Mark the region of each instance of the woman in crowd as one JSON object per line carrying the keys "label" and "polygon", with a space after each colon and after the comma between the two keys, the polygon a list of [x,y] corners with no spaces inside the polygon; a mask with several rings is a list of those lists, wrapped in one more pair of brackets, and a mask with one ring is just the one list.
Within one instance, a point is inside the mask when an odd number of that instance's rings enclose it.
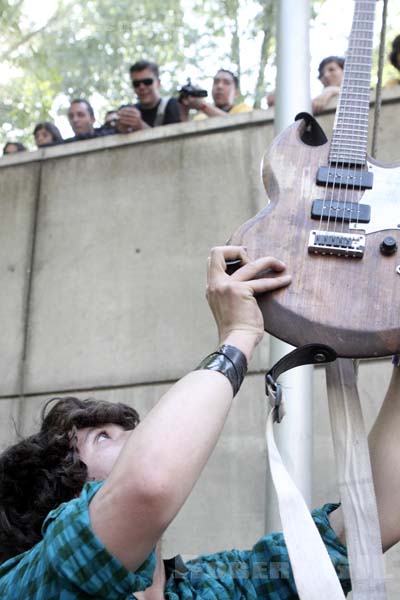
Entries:
{"label": "woman in crowd", "polygon": [[[328,56],[321,61],[318,68],[319,73],[318,77],[324,87],[322,92],[312,100],[312,111],[315,115],[324,111],[332,98],[339,95],[344,71],[344,59],[337,56]],[[274,91],[267,95],[268,108],[274,106],[276,101],[276,92]]]}
{"label": "woman in crowd", "polygon": [[17,142],[11,141],[6,143],[3,149],[3,154],[5,155],[19,152],[26,151],[26,147],[22,144]]}
{"label": "woman in crowd", "polygon": [[37,147],[40,147],[58,144],[63,142],[63,139],[59,130],[53,123],[45,121],[37,124],[34,129],[33,133]]}
{"label": "woman in crowd", "polygon": [[318,69],[319,73],[319,79],[324,87],[323,92],[312,100],[313,114],[318,114],[324,111],[332,98],[339,95],[344,72],[344,60],[342,57],[334,56],[330,56],[323,59],[319,65]]}

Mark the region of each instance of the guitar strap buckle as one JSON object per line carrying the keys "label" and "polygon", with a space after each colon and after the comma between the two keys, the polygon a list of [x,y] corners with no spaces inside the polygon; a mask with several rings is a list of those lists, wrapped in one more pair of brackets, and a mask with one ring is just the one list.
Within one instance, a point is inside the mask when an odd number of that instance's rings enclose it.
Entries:
{"label": "guitar strap buckle", "polygon": [[277,381],[280,375],[293,368],[304,365],[321,364],[332,362],[337,359],[337,354],[335,350],[328,346],[323,344],[307,344],[296,349],[284,356],[266,373],[265,380],[265,390],[266,394],[269,398],[270,405],[273,410],[273,421],[280,423],[284,415],[284,408],[282,400],[282,387]]}
{"label": "guitar strap buckle", "polygon": [[273,421],[280,423],[285,413],[284,406],[282,399],[282,388],[280,384],[275,381],[268,372],[266,375],[266,394],[269,398],[270,405],[273,410]]}

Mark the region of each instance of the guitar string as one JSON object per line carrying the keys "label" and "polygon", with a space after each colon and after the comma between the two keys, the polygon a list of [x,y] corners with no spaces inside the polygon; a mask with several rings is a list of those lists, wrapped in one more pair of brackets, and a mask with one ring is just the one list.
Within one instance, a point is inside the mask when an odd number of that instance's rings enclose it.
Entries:
{"label": "guitar string", "polygon": [[[351,194],[350,213],[351,218],[354,208],[356,216],[355,220],[350,218],[348,228],[350,229],[350,223],[355,222],[355,229],[358,230],[359,220],[359,205],[362,198],[362,182],[361,178],[363,171],[368,170],[367,163],[368,123],[370,92],[371,72],[372,64],[373,42],[373,37],[375,17],[375,9],[376,1],[371,2],[367,2],[362,12],[363,18],[359,20],[359,24],[365,25],[365,28],[360,28],[359,42],[354,54],[357,60],[358,70],[362,75],[362,79],[364,80],[357,91],[359,108],[358,121],[355,134],[353,137],[357,143],[356,145],[362,152],[363,165],[362,163],[359,174],[360,175],[358,184],[352,188]],[[369,4],[370,10],[366,10]]]}
{"label": "guitar string", "polygon": [[[352,56],[351,62],[357,72],[361,77],[351,77],[353,85],[358,83],[357,88],[353,87],[350,97],[350,101],[353,106],[358,106],[358,112],[353,119],[349,140],[350,147],[356,149],[357,160],[363,159],[358,172],[359,180],[352,183],[348,182],[345,190],[342,223],[342,234],[344,230],[346,221],[345,215],[349,215],[348,231],[350,231],[350,224],[354,222],[357,230],[359,223],[359,201],[362,190],[362,183],[361,179],[362,173],[367,166],[366,157],[366,144],[368,132],[368,122],[369,104],[370,74],[371,70],[372,44],[374,17],[374,11],[362,11],[363,18],[359,15],[357,22],[357,42],[353,47],[349,46]],[[366,29],[361,27],[366,24]],[[351,217],[355,212],[355,218]],[[357,156],[362,152],[361,157]],[[368,15],[368,19],[363,17]]]}
{"label": "guitar string", "polygon": [[[355,61],[360,62],[362,67],[368,66],[368,100],[365,100],[365,89],[360,93],[352,87],[353,95],[358,96],[359,103],[369,102],[369,86],[371,65],[372,43],[372,38],[375,10],[375,0],[364,1],[363,7],[356,0],[348,53],[345,65],[344,81],[340,91],[338,112],[335,120],[333,136],[335,152],[330,151],[328,157],[328,174],[323,197],[319,228],[323,230],[324,207],[328,205],[327,198],[329,192],[329,207],[326,226],[325,230],[329,231],[332,219],[335,232],[340,222],[342,233],[344,229],[346,212],[349,212],[349,221],[355,221],[357,225],[359,220],[358,211],[358,197],[362,187],[360,178],[358,183],[352,185],[346,180],[345,187],[341,182],[329,188],[329,173],[333,176],[333,185],[340,168],[345,169],[346,162],[351,163],[349,142],[352,148],[356,144],[357,163],[360,163],[360,147],[364,141],[365,133],[368,129],[361,120],[365,118],[365,112],[358,111],[358,119],[354,119],[354,110],[351,118],[348,110],[354,103],[349,90],[350,85],[349,80],[355,77],[346,76],[346,63],[351,75],[351,63]],[[339,219],[339,213],[341,193],[344,186],[344,202],[342,204],[342,215]],[[335,131],[336,120],[339,127],[341,118],[343,135]],[[356,62],[355,71],[365,76],[366,72],[365,68],[359,69]],[[354,38],[360,38],[360,44],[354,43]],[[367,65],[365,65],[365,50],[367,50]],[[362,162],[366,167],[366,152]],[[338,189],[338,196],[334,206],[335,194]],[[361,45],[361,54],[357,52],[358,45]],[[355,220],[350,219],[354,210]],[[369,19],[363,19],[364,14]],[[368,35],[362,37],[363,32]],[[350,190],[350,201],[348,200]],[[342,157],[342,161],[337,160]],[[350,202],[350,207],[346,206]]]}
{"label": "guitar string", "polygon": [[[333,220],[333,205],[334,191],[336,188],[335,183],[338,171],[338,165],[337,161],[332,161],[332,145],[336,136],[336,130],[339,119],[339,112],[337,111],[335,115],[335,119],[333,127],[331,147],[330,147],[328,156],[327,175],[322,206],[320,221],[320,230],[330,232],[331,220],[331,216]],[[324,207],[329,204],[329,206],[325,228],[323,228],[323,221]],[[343,88],[342,86],[339,95],[339,109],[343,104]],[[332,187],[329,186],[329,179],[332,172]],[[340,190],[340,183],[339,188]]]}
{"label": "guitar string", "polygon": [[[325,189],[324,199],[321,217],[321,222],[327,194],[329,194],[329,207],[326,227],[326,231],[330,232],[331,222],[331,218],[333,222],[333,231],[336,231],[337,213],[333,211],[335,195],[339,199],[341,194],[342,184],[341,180],[336,186],[336,181],[338,173],[343,166],[337,159],[341,156],[340,137],[340,120],[345,121],[347,96],[344,92],[344,85],[347,78],[347,73],[349,69],[348,62],[348,56],[349,52],[347,51],[345,59],[343,79],[339,95],[338,106],[334,121],[331,146],[329,153],[327,182]],[[350,40],[352,39],[355,23],[357,16],[357,2],[355,2],[352,27],[350,34]],[[332,171],[332,186],[329,188],[329,176]]]}
{"label": "guitar string", "polygon": [[[334,149],[333,156],[334,162],[330,151],[328,166],[328,174],[331,173],[331,168],[334,164],[333,175],[333,184],[336,180],[338,169],[343,169],[351,163],[350,148],[356,147],[356,155],[360,153],[360,148],[363,144],[365,135],[365,125],[362,121],[365,117],[365,111],[358,110],[358,118],[354,119],[354,111],[348,110],[355,105],[352,96],[358,96],[358,101],[365,109],[365,103],[370,101],[365,99],[365,90],[360,93],[354,89],[354,74],[352,70],[365,76],[367,70],[363,67],[368,66],[368,97],[371,65],[372,39],[375,9],[375,0],[373,4],[366,2],[363,8],[356,2],[348,52],[345,64],[345,72],[339,98],[339,109],[337,121],[339,131],[334,137]],[[338,186],[332,185],[331,189],[328,216],[327,228],[329,232],[331,217],[334,222],[334,231],[337,231],[339,221],[343,233],[346,220],[346,213],[349,212],[349,222],[353,221],[351,217],[355,207],[355,221],[357,225],[359,220],[358,211],[358,197],[362,187],[360,178],[359,182],[351,185],[347,180],[345,186],[340,182]],[[340,219],[339,212],[341,193],[344,186],[344,201],[342,204],[342,214]],[[328,189],[328,176],[324,197],[323,206],[325,206]],[[342,120],[342,136],[340,133],[339,120]],[[334,206],[335,190],[339,190]],[[367,10],[368,5],[373,6],[373,10]],[[349,190],[350,192],[350,208],[348,204]],[[320,226],[322,230],[322,214],[321,212]],[[367,61],[365,65],[365,50],[367,55]],[[369,35],[362,37],[363,32]],[[349,111],[353,116],[349,119]],[[353,85],[352,93],[350,91],[351,85]],[[355,159],[360,162],[360,156]],[[364,163],[366,167],[366,153]],[[363,87],[357,84],[358,89]],[[363,18],[365,14],[369,19]],[[356,76],[355,83],[359,81]],[[364,30],[363,24],[367,26]],[[351,78],[353,84],[349,83]],[[338,160],[342,156],[342,161]]]}
{"label": "guitar string", "polygon": [[[341,143],[341,130],[343,126],[340,125],[340,120],[346,122],[348,96],[344,90],[345,83],[348,78],[347,75],[349,68],[349,48],[346,54],[342,84],[339,96],[338,110],[335,116],[331,148],[329,155],[327,185],[329,181],[329,176],[332,166],[332,186],[325,191],[330,194],[327,224],[326,230],[330,232],[331,222],[331,218],[333,222],[333,231],[337,230],[338,210],[334,210],[334,201],[336,196],[336,206],[339,206],[339,200],[341,196],[341,192],[343,185],[341,179],[336,186],[336,180],[340,170],[344,168],[344,161],[342,164],[338,159],[343,155]],[[352,27],[350,34],[350,43],[354,35],[354,30],[358,12],[357,9],[357,2],[355,2]]]}
{"label": "guitar string", "polygon": [[363,188],[361,180],[361,176],[363,172],[368,173],[367,153],[368,139],[368,124],[370,97],[371,75],[373,47],[373,39],[375,15],[375,8],[376,2],[374,2],[372,6],[369,25],[369,34],[365,43],[365,52],[367,56],[365,66],[366,82],[364,95],[362,98],[362,104],[364,108],[363,114],[366,120],[364,123],[364,134],[362,142],[363,146],[363,153],[364,163],[360,172],[360,180],[357,192],[357,210],[355,223],[357,231],[359,228],[360,217],[359,206],[361,204],[363,196]]}
{"label": "guitar string", "polygon": [[[370,68],[369,51],[374,12],[366,10],[366,6],[357,6],[348,50],[348,62],[349,68],[344,79],[343,87],[346,100],[344,114],[347,114],[350,126],[346,124],[347,120],[343,119],[344,123],[342,141],[342,155],[344,159],[342,165],[349,169],[351,164],[357,165],[361,162],[360,168],[353,167],[359,178],[359,182],[346,179],[342,201],[342,215],[340,220],[338,210],[336,214],[335,230],[337,230],[338,220],[341,225],[341,234],[345,232],[346,216],[348,214],[348,223],[346,232],[350,232],[350,224],[353,220],[352,216],[355,211],[355,221],[357,227],[359,221],[358,212],[358,200],[361,189],[361,174],[365,160],[363,149],[363,144],[365,133],[365,120],[369,106],[365,112],[365,77],[368,77],[368,85],[367,89],[369,93]],[[349,111],[345,110],[350,107]],[[368,66],[368,70],[364,67]]]}

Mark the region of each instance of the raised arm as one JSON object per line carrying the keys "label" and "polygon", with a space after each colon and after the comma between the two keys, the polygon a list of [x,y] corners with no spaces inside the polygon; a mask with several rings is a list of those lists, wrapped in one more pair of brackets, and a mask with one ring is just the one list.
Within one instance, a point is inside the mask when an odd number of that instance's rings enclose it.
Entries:
{"label": "raised arm", "polygon": [[187,116],[181,120],[188,120],[188,112],[190,108],[197,110],[203,113],[209,117],[214,117],[219,116],[226,117],[230,114],[214,105],[204,101],[204,99],[191,96],[183,99],[181,103],[183,106],[183,110]]}
{"label": "raised arm", "polygon": [[377,418],[369,436],[369,443],[374,482],[381,528],[383,547],[385,551],[400,540],[400,367],[394,367],[390,383],[383,403]]}
{"label": "raised arm", "polygon": [[335,86],[333,85],[325,87],[321,94],[316,97],[312,100],[312,111],[314,115],[319,114],[325,110],[333,97],[338,96],[340,92],[340,86]]}
{"label": "raised arm", "polygon": [[[394,367],[389,386],[377,418],[368,437],[372,470],[378,510],[381,530],[383,551],[385,551],[400,540],[400,367]],[[343,518],[340,510],[333,512],[330,518],[332,526],[344,542],[345,540]]]}
{"label": "raised arm", "polygon": [[[190,493],[209,457],[218,439],[232,403],[232,387],[227,378],[218,371],[201,370],[189,373],[171,388],[129,437],[110,475],[90,504],[90,515],[93,528],[111,553],[129,569],[135,570],[142,564]],[[213,248],[209,259],[207,296],[218,327],[219,341],[235,346],[243,352],[249,362],[256,346],[263,337],[263,318],[253,295],[287,285],[291,278],[284,274],[285,265],[273,258],[263,258],[251,263],[242,247]],[[226,260],[241,258],[243,266],[230,277],[225,272]],[[271,277],[255,279],[265,269],[270,269]]]}

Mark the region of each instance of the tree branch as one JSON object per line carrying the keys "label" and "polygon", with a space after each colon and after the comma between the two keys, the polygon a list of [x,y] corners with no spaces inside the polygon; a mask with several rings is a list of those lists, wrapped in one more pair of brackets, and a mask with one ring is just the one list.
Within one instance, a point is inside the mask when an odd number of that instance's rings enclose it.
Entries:
{"label": "tree branch", "polygon": [[51,25],[61,19],[63,15],[63,11],[58,8],[54,14],[49,19],[44,25],[37,29],[29,32],[20,39],[16,41],[13,45],[11,45],[3,55],[2,60],[9,60],[9,55],[16,51],[19,48],[27,43],[31,39],[45,30]]}
{"label": "tree branch", "polygon": [[265,93],[265,69],[268,58],[268,51],[272,36],[274,13],[274,3],[270,0],[265,0],[262,17],[262,28],[263,36],[260,53],[259,70],[254,92],[254,101],[253,108],[260,108],[262,98]]}

